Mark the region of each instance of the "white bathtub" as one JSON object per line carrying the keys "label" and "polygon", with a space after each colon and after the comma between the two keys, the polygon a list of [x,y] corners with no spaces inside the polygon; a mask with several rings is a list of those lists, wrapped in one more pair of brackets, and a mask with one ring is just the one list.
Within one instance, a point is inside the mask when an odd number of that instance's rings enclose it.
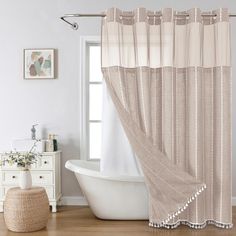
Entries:
{"label": "white bathtub", "polygon": [[96,216],[101,219],[124,220],[144,220],[148,219],[148,196],[146,187],[144,181],[143,177],[129,176],[106,176],[102,174],[99,170],[99,164],[94,162],[78,160],[70,160],[66,162],[65,167],[70,170],[74,172],[81,188],[88,202],[91,209]]}

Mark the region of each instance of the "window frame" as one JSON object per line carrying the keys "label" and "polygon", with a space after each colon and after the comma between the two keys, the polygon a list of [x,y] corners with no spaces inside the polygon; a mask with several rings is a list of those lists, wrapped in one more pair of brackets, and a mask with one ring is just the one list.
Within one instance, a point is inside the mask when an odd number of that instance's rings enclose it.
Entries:
{"label": "window frame", "polygon": [[[89,46],[92,45],[99,45],[101,44],[101,40],[100,36],[80,36],[80,65],[79,88],[79,95],[80,103],[79,101],[80,123],[80,159],[89,161],[100,162],[100,159],[90,158],[89,148],[89,122],[90,124],[89,115],[89,84],[102,84],[99,82],[91,82],[88,80],[89,74]],[[94,120],[95,124],[96,120]]]}

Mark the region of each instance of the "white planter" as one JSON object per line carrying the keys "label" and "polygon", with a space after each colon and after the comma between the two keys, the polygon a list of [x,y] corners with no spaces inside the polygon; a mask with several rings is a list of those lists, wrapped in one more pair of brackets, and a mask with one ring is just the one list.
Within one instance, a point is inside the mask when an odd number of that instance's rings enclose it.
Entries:
{"label": "white planter", "polygon": [[32,186],[32,179],[31,174],[29,170],[22,170],[20,171],[19,182],[19,187],[22,189],[30,189]]}

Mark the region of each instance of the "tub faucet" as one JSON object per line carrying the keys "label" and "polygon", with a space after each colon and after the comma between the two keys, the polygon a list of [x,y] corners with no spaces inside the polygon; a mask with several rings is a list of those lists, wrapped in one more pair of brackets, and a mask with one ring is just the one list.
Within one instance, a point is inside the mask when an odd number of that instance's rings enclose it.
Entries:
{"label": "tub faucet", "polygon": [[35,126],[39,125],[38,124],[34,124],[33,126],[32,124],[31,132],[31,136],[32,140],[35,140],[36,138],[36,131]]}

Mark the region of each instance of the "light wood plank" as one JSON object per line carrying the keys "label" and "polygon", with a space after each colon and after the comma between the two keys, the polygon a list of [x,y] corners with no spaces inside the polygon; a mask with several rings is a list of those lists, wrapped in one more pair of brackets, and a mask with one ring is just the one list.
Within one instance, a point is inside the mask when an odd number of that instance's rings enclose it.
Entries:
{"label": "light wood plank", "polygon": [[[47,228],[43,230],[36,232],[24,234],[20,233],[16,233],[8,231],[5,225],[4,220],[3,214],[0,214],[0,236],[14,236],[18,235],[37,236],[92,236],[128,236],[132,235],[139,236],[155,235],[168,236],[182,236],[186,235],[191,236],[231,236],[236,235],[236,229],[235,225],[231,230],[220,229],[213,226],[207,226],[205,229],[199,230],[190,229],[189,227],[185,226],[181,226],[176,229],[171,230],[161,229],[155,229],[148,227],[148,221],[110,221],[100,220],[96,218],[88,207],[68,206],[65,206],[58,208],[59,210],[56,214],[51,212]],[[236,207],[233,207],[233,221],[236,226]]]}

